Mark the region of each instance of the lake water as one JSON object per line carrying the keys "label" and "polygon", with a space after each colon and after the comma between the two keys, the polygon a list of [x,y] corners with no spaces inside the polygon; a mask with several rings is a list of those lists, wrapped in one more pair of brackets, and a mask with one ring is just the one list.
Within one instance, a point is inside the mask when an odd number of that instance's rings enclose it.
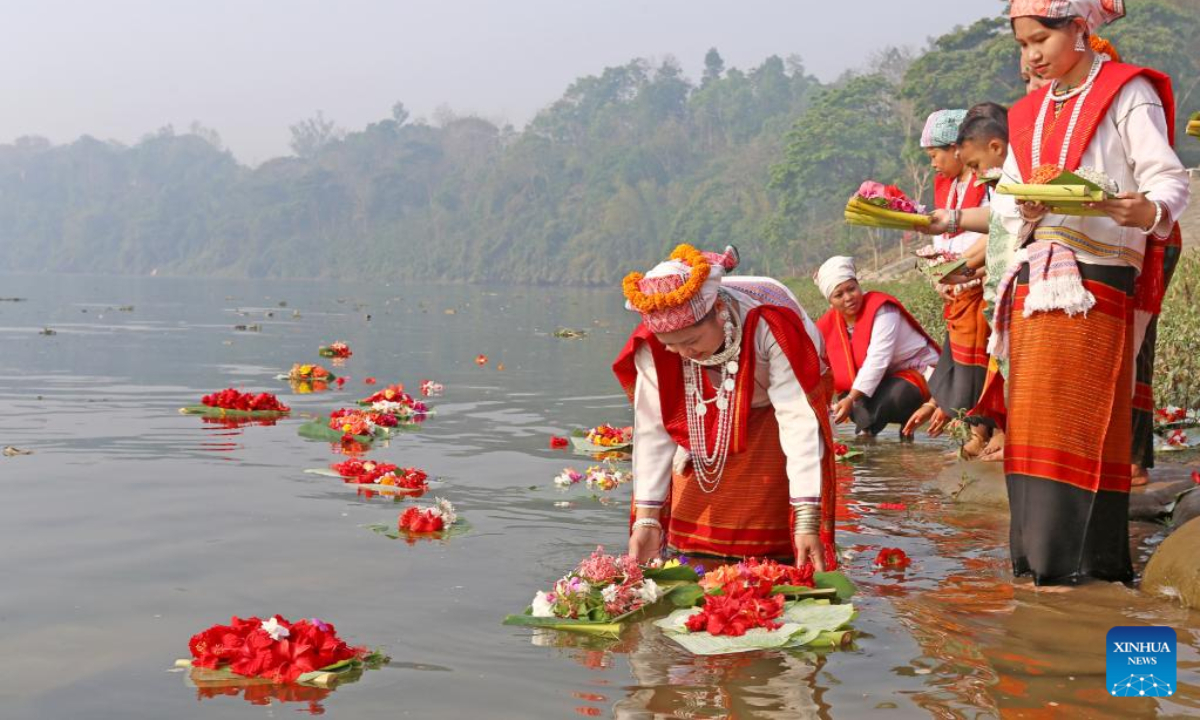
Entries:
{"label": "lake water", "polygon": [[[603,422],[627,423],[632,415],[608,368],[633,323],[614,290],[390,286],[188,279],[0,276],[0,296],[27,299],[0,304],[0,442],[35,454],[0,458],[0,542],[4,557],[0,596],[0,717],[11,718],[260,718],[307,710],[335,717],[639,718],[948,717],[1143,717],[1200,713],[1200,617],[1117,586],[1093,586],[1057,595],[1013,586],[1007,567],[1005,518],[945,508],[927,482],[942,468],[943,444],[881,441],[844,478],[839,544],[852,555],[845,569],[860,586],[855,648],[823,655],[778,652],[692,658],[648,625],[634,626],[615,642],[504,627],[499,623],[601,543],[612,551],[624,548],[629,488],[620,488],[605,505],[583,490],[561,493],[551,479],[565,467],[586,468],[588,459],[548,449],[548,436]],[[422,378],[438,380],[447,388],[421,432],[397,437],[369,457],[426,469],[472,527],[467,535],[411,545],[372,533],[362,525],[394,521],[406,503],[361,495],[337,479],[304,473],[338,459],[327,444],[303,440],[295,433],[304,413],[325,413],[368,393],[367,376],[415,387]],[[393,662],[333,692],[206,697],[171,667],[193,633],[236,614],[331,620],[350,643],[382,648]],[[1110,699],[1104,688],[1104,636],[1110,626],[1132,624],[1173,625],[1179,635],[1179,692],[1170,699]],[[176,413],[205,393],[229,386],[278,392],[294,416],[275,425],[229,429]],[[298,396],[272,377],[299,361],[315,361],[317,346],[340,338],[353,347],[345,390]],[[915,561],[904,574],[873,572],[870,562],[883,546],[903,548]],[[564,341],[550,336],[556,327],[587,328],[588,338]],[[878,502],[905,502],[905,511],[879,510]],[[238,325],[260,324],[260,332],[235,331]]]}

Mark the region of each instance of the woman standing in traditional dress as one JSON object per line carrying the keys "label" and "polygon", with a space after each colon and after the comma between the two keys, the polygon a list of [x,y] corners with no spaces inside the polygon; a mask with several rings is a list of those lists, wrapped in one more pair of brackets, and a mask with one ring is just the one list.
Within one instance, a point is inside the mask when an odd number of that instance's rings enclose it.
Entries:
{"label": "woman standing in traditional dress", "polygon": [[823,338],[833,374],[834,389],[839,398],[833,407],[835,424],[853,418],[858,434],[877,435],[890,423],[905,425],[924,402],[934,408],[926,379],[938,360],[940,349],[919,323],[896,298],[881,292],[862,292],[852,257],[838,256],[827,260],[817,272],[816,283],[832,306],[816,323]]}
{"label": "woman standing in traditional dress", "polygon": [[1012,27],[1026,65],[1051,83],[1018,102],[1009,113],[1011,150],[1004,170],[1007,177],[1030,179],[1045,164],[1073,171],[1085,166],[1102,172],[1123,191],[1116,198],[1092,204],[1103,216],[1079,217],[1048,214],[1045,207],[998,195],[993,204],[1020,247],[1000,287],[992,346],[995,355],[1009,356],[1008,425],[1005,465],[1012,516],[1010,542],[1014,573],[1042,584],[1073,584],[1089,578],[1126,582],[1133,577],[1128,540],[1135,283],[1152,293],[1162,286],[1162,265],[1147,258],[1147,236],[1168,237],[1188,201],[1188,178],[1172,147],[1174,104],[1169,78],[1156,71],[1113,62],[1089,49],[1088,37],[1095,29],[1125,14],[1121,0],[1014,0],[1011,6]]}
{"label": "woman standing in traditional dress", "polygon": [[[983,280],[981,273],[965,282],[935,286],[944,301],[943,315],[948,329],[939,362],[928,382],[937,410],[926,407],[914,415],[905,428],[910,431],[934,413],[941,415],[934,427],[975,408],[987,377],[989,327],[984,313]],[[988,202],[988,186],[976,182],[976,175],[959,157],[957,144],[960,128],[967,115],[967,110],[939,110],[929,115],[921,137],[921,146],[929,156],[934,170],[934,201],[937,209],[954,211],[957,218],[963,211],[986,206]],[[954,227],[933,237],[934,250],[964,258],[969,252],[983,247],[984,234]],[[990,425],[981,419],[972,423],[972,439],[961,448],[964,455],[973,458],[982,452],[990,436]]]}
{"label": "woman standing in traditional dress", "polygon": [[658,555],[664,546],[689,555],[786,557],[801,566],[811,562],[817,571],[836,568],[833,534],[835,487],[833,446],[819,335],[791,291],[772,278],[726,278],[739,260],[733,247],[718,256],[681,244],[668,259],[645,274],[631,273],[622,283],[628,307],[643,318],[614,364],[614,372],[634,405],[633,465],[634,491],[629,553],[643,562]]}

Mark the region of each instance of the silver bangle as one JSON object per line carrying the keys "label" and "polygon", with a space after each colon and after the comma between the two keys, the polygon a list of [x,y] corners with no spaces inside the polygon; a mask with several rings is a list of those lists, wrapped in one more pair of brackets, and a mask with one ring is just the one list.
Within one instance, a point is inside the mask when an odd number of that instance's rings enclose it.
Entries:
{"label": "silver bangle", "polygon": [[663,528],[661,523],[657,518],[646,517],[640,518],[635,521],[632,526],[632,531],[642,527],[652,527],[656,528],[661,532]]}
{"label": "silver bangle", "polygon": [[947,234],[954,234],[959,231],[960,219],[958,210],[950,210],[950,217],[947,224]]}
{"label": "silver bangle", "polygon": [[820,526],[820,505],[809,503],[804,503],[794,506],[794,520],[795,518],[794,531],[795,534],[816,534]]}
{"label": "silver bangle", "polygon": [[1144,230],[1139,229],[1142,234],[1147,235],[1152,234],[1162,221],[1164,214],[1164,207],[1162,203],[1152,200],[1151,202],[1155,205],[1156,211],[1154,220],[1148,229]]}

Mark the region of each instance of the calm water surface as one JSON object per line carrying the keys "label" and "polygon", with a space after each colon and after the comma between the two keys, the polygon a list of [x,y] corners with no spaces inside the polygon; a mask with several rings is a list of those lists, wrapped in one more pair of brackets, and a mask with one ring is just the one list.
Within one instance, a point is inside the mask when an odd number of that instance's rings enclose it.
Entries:
{"label": "calm water surface", "polygon": [[[564,466],[586,467],[588,460],[548,449],[548,435],[632,416],[608,368],[632,324],[615,292],[555,289],[338,285],[322,283],[0,276],[0,296],[28,299],[0,306],[0,444],[32,449],[33,455],[0,459],[0,537],[5,569],[0,586],[0,716],[7,718],[258,718],[317,711],[335,717],[641,718],[944,717],[1150,717],[1200,714],[1200,617],[1110,585],[1051,595],[1013,586],[1007,570],[1005,518],[945,508],[927,483],[943,466],[942,445],[882,440],[844,477],[840,543],[851,555],[847,570],[859,584],[856,648],[825,655],[777,652],[693,658],[643,624],[614,642],[505,627],[498,623],[598,545],[623,548],[629,489],[622,487],[606,505],[581,490],[563,494],[550,481]],[[394,439],[370,456],[430,471],[473,528],[469,535],[411,545],[371,533],[363,524],[394,521],[403,504],[363,495],[331,478],[304,473],[336,459],[328,445],[304,440],[294,431],[304,413],[323,413],[366,394],[367,376],[410,385],[431,377],[447,386],[424,430]],[[170,668],[193,633],[230,615],[272,614],[329,619],[351,643],[381,647],[392,664],[336,691],[207,697]],[[1111,699],[1104,690],[1104,634],[1121,624],[1171,624],[1179,633],[1179,692],[1171,699]],[[222,428],[176,412],[205,393],[228,386],[279,392],[295,416],[274,426]],[[316,361],[316,346],[338,339],[351,343],[346,391],[296,396],[272,377],[299,361]],[[916,562],[905,574],[873,572],[870,561],[882,546],[902,547]],[[558,340],[549,334],[559,326],[588,328],[586,340]],[[879,511],[878,502],[906,502],[906,511]],[[261,332],[235,332],[237,324],[260,324]]]}

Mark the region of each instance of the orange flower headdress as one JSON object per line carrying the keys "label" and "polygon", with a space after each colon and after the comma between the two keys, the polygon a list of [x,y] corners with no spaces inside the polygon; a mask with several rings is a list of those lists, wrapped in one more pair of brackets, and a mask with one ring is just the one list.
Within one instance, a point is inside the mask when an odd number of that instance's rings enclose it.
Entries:
{"label": "orange flower headdress", "polygon": [[639,312],[648,326],[655,332],[669,332],[687,327],[700,321],[713,305],[721,277],[738,265],[737,249],[728,246],[723,254],[705,253],[688,244],[681,244],[675,248],[667,261],[661,263],[648,273],[632,272],[623,279],[622,286],[628,309]]}

